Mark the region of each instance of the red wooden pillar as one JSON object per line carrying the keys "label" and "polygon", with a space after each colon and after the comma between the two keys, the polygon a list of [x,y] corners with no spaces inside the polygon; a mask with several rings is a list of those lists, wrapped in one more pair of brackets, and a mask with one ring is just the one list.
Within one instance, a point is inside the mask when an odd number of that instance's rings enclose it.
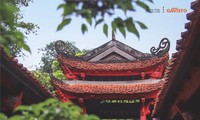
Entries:
{"label": "red wooden pillar", "polygon": [[82,78],[82,80],[85,80],[85,73],[83,73],[80,74]]}
{"label": "red wooden pillar", "polygon": [[140,120],[146,120],[146,109],[145,102],[145,98],[141,98],[141,102],[140,115]]}
{"label": "red wooden pillar", "polygon": [[145,72],[141,72],[141,77],[143,81],[145,78]]}
{"label": "red wooden pillar", "polygon": [[86,114],[86,107],[84,103],[84,99],[83,98],[79,98],[79,103],[81,106],[83,115],[84,114]]}

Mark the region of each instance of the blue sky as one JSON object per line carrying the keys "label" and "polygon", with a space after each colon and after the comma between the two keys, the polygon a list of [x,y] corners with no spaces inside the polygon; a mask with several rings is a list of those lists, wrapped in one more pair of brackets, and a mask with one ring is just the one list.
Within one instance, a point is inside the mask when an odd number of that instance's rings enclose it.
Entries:
{"label": "blue sky", "polygon": [[[103,23],[95,28],[93,26],[89,28],[88,32],[83,35],[81,31],[81,23],[87,23],[83,19],[79,18],[72,17],[72,21],[70,25],[66,26],[63,30],[57,32],[56,29],[58,25],[62,19],[61,15],[63,10],[56,10],[59,4],[64,2],[61,0],[48,0],[48,2],[44,0],[34,0],[34,2],[30,4],[28,8],[23,8],[22,11],[24,15],[24,21],[32,22],[39,25],[40,29],[38,31],[38,35],[28,35],[26,40],[31,49],[32,53],[27,55],[29,56],[24,58],[19,58],[19,61],[24,64],[24,66],[30,69],[35,69],[30,66],[38,65],[40,61],[41,56],[38,52],[38,48],[43,48],[47,44],[52,41],[61,40],[67,41],[66,40],[74,42],[79,49],[90,49],[95,48],[111,40],[111,29],[109,25],[109,34],[107,38],[103,33],[102,27]],[[145,53],[149,53],[150,48],[153,46],[157,47],[161,39],[165,37],[169,39],[171,43],[170,54],[174,53],[175,51],[176,40],[181,39],[181,32],[185,32],[184,26],[187,21],[186,17],[186,13],[167,13],[167,9],[176,8],[182,9],[186,9],[187,13],[191,12],[190,3],[194,0],[154,0],[154,4],[149,4],[151,9],[159,9],[162,11],[159,13],[147,13],[143,10],[137,7],[136,6],[137,11],[133,13],[128,13],[127,16],[132,16],[134,20],[138,20],[144,23],[149,28],[146,30],[141,30],[138,25],[137,27],[140,33],[140,40],[134,35],[128,32],[125,39],[118,30],[116,34],[116,39],[140,51]],[[123,18],[127,17],[118,11],[115,16],[119,16]],[[107,16],[104,22],[110,24],[111,19]],[[164,14],[163,11],[163,6],[164,8]]]}

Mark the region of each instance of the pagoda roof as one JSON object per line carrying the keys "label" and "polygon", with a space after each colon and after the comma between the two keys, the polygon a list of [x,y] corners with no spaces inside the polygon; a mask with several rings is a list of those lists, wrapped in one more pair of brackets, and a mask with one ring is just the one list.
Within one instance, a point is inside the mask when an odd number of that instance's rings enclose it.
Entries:
{"label": "pagoda roof", "polygon": [[155,66],[160,66],[158,65],[165,64],[168,60],[168,53],[160,57],[156,57],[149,59],[145,60],[141,60],[126,62],[120,62],[108,63],[94,62],[90,62],[77,59],[73,58],[71,58],[63,56],[58,56],[58,58],[59,62],[63,65],[65,65],[69,68],[74,70],[83,71],[121,71],[136,70],[140,70],[142,71],[144,69]]}
{"label": "pagoda roof", "polygon": [[[162,57],[164,54],[168,52],[170,45],[169,41],[167,38],[163,38],[160,43],[159,48],[155,49],[155,47],[150,48],[151,54],[147,53],[143,53],[121,42],[115,39],[113,39],[106,43],[92,50],[84,55],[80,56],[73,56],[67,53],[65,46],[65,42],[59,40],[55,42],[55,47],[56,51],[58,54],[58,56],[63,56],[67,58],[76,59],[82,61],[106,63],[121,62],[125,62],[129,61],[129,62],[142,60],[146,60],[154,58]],[[157,52],[156,54],[154,53]],[[114,54],[116,55],[111,55]]]}
{"label": "pagoda roof", "polygon": [[[166,111],[169,112],[169,106],[172,106],[174,103],[176,99],[175,99],[180,90],[181,89],[177,90],[177,88],[181,88],[182,90],[183,83],[187,81],[187,80],[184,76],[184,71],[186,70],[190,70],[191,66],[189,67],[191,60],[194,64],[195,63],[194,59],[195,57],[194,56],[198,57],[199,53],[199,51],[197,48],[195,52],[195,48],[199,47],[200,20],[200,13],[199,9],[200,5],[200,0],[195,0],[195,1],[191,3],[191,9],[193,9],[193,11],[187,14],[187,20],[189,20],[189,22],[185,24],[185,29],[186,27],[187,31],[181,33],[181,37],[183,37],[179,40],[177,40],[177,43],[176,48],[177,52],[173,53],[172,56],[170,64],[166,71],[164,75],[165,77],[164,79],[165,81],[162,88],[159,92],[155,102],[154,107],[153,116],[157,117],[163,115],[161,114],[165,114]],[[196,80],[196,84],[198,84],[198,80]]]}
{"label": "pagoda roof", "polygon": [[160,79],[154,80],[149,79],[147,80],[141,80],[123,81],[88,81],[76,80],[70,81],[66,80],[66,81],[57,80],[53,79],[52,82],[52,83],[56,88],[68,93],[85,94],[132,94],[143,93],[147,93],[158,90],[163,83],[164,82]]}
{"label": "pagoda roof", "polygon": [[83,59],[87,61],[98,61],[104,57],[108,54],[112,52],[116,52],[118,54],[125,54],[127,55],[122,55],[122,56],[126,58],[129,61],[143,59],[147,59],[148,57],[152,57],[152,55],[147,53],[143,53],[123,43],[117,40],[114,39],[102,45],[101,46],[94,49],[86,54],[82,56]]}
{"label": "pagoda roof", "polygon": [[[100,62],[112,62],[112,60],[108,61],[110,60],[106,61],[102,60],[103,59],[108,55],[111,53],[115,53],[120,56],[126,59],[124,60],[117,60],[120,61],[128,61],[144,59],[148,59],[149,57],[153,57],[153,55],[147,53],[143,53],[123,43],[119,41],[114,39],[115,40],[111,40],[108,42],[90,51],[84,55],[78,57],[74,56],[71,56],[63,50],[60,50],[60,46],[56,47],[57,48],[56,50],[59,55],[62,55],[67,57],[74,58],[85,61]],[[55,44],[61,44],[59,39]]]}
{"label": "pagoda roof", "polygon": [[[76,72],[83,72],[87,71],[96,72],[103,72],[110,71],[108,72],[123,71],[132,71],[136,70],[140,72],[151,69],[152,68],[156,69],[159,65],[165,65],[168,61],[168,51],[170,46],[170,42],[167,38],[163,38],[160,43],[158,48],[152,47],[150,50],[152,54],[148,54],[140,52],[116,40],[112,40],[101,46],[91,51],[85,55],[78,57],[67,54],[65,50],[65,44],[64,42],[60,40],[56,42],[55,43],[55,48],[58,54],[58,61],[59,61],[62,68],[66,68]],[[105,57],[108,56],[110,57]]]}

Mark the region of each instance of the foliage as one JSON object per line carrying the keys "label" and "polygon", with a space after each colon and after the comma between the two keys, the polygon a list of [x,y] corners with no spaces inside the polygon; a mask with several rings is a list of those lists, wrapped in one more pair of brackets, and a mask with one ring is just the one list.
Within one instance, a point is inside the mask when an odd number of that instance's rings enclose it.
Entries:
{"label": "foliage", "polygon": [[5,114],[1,113],[0,114],[0,120],[7,120],[7,116]]}
{"label": "foliage", "polygon": [[33,73],[32,74],[44,85],[53,93],[54,93],[54,89],[50,82],[51,79],[50,78],[49,73],[43,72],[39,70],[35,70],[31,72]]}
{"label": "foliage", "polygon": [[[45,72],[44,72],[41,70],[35,70],[31,72],[33,73],[32,74],[44,85],[54,94],[55,94],[55,92],[53,86],[52,86],[50,81],[51,79],[49,73]],[[52,72],[55,77],[61,80],[66,80],[66,78],[63,73],[61,69],[60,68],[59,64],[57,60],[54,60],[52,66]]]}
{"label": "foliage", "polygon": [[26,44],[25,39],[25,34],[35,33],[37,32],[36,29],[39,28],[38,26],[32,23],[22,21],[20,20],[24,17],[23,16],[20,12],[20,8],[21,6],[25,6],[27,7],[29,2],[32,2],[32,0],[1,0],[0,3],[1,4],[0,11],[1,11],[0,18],[0,35],[1,33],[0,40],[0,45],[5,48],[5,50],[10,56],[10,54],[14,55],[18,55],[20,54],[22,49],[23,49],[26,51],[31,52],[31,51],[28,45]]}
{"label": "foliage", "polygon": [[[56,52],[54,44],[56,42],[52,42],[48,44],[43,48],[38,50],[41,52],[43,52],[41,59],[41,63],[42,63],[39,67],[39,69],[43,71],[43,72],[47,72],[48,73],[51,68],[53,60],[55,60],[56,54]],[[81,51],[75,46],[75,43],[67,41],[65,43],[66,47],[65,45],[65,50],[66,50],[68,54],[73,55],[74,55],[79,52]]]}
{"label": "foliage", "polygon": [[[41,59],[42,65],[40,65],[38,69],[33,71],[32,72],[37,79],[41,81],[41,83],[45,85],[52,93],[55,93],[54,89],[50,82],[51,78],[50,80],[49,70],[53,69],[52,70],[52,72],[55,77],[61,80],[66,80],[66,78],[63,72],[60,68],[59,62],[57,61],[56,56],[57,55],[54,44],[56,42],[52,42],[48,44],[47,44],[45,48],[39,49],[40,52],[43,52],[42,58]],[[89,50],[84,49],[81,51],[77,48],[73,42],[70,42],[66,41],[65,43],[66,47],[65,50],[66,50],[68,54],[76,56],[78,56],[86,54]]]}
{"label": "foliage", "polygon": [[[94,27],[98,26],[99,24],[104,23],[103,28],[103,32],[107,37],[108,33],[108,25],[105,21],[105,16],[108,15],[112,21],[110,25],[114,31],[119,30],[125,38],[126,36],[126,31],[127,31],[134,34],[139,38],[139,33],[135,25],[136,24],[137,24],[143,29],[147,29],[147,28],[142,22],[133,20],[133,18],[129,16],[127,16],[127,12],[135,12],[136,10],[136,6],[138,6],[146,11],[150,12],[150,9],[146,3],[140,0],[89,0],[65,0],[65,3],[58,6],[58,9],[63,9],[63,15],[62,13],[63,18],[62,22],[58,25],[57,30],[61,30],[64,26],[69,25],[72,20],[74,20],[70,17],[74,15],[77,17],[82,17],[90,26],[94,25]],[[114,17],[114,15],[118,9],[118,11],[123,11],[123,12],[126,17],[127,18],[123,19],[119,17]],[[81,28],[81,30],[83,34],[87,31],[88,31],[88,26],[84,23],[82,23]],[[146,2],[153,3],[153,1],[151,0],[145,0],[148,1]]]}
{"label": "foliage", "polygon": [[100,119],[96,116],[92,115],[88,115],[82,114],[82,112],[81,108],[77,106],[70,102],[68,102],[62,103],[55,99],[51,98],[49,99],[48,99],[44,102],[39,103],[28,106],[22,105],[18,107],[13,111],[15,112],[19,112],[22,114],[20,115],[14,115],[9,118],[6,118],[6,116],[2,114],[0,114],[0,118],[3,118],[0,120],[98,120]]}
{"label": "foliage", "polygon": [[86,54],[92,50],[87,49],[83,49],[83,50],[75,54],[77,55],[74,56],[82,56]]}
{"label": "foliage", "polygon": [[53,75],[57,78],[61,80],[65,80],[66,78],[63,73],[64,72],[60,69],[59,62],[56,60],[54,60],[52,66]]}

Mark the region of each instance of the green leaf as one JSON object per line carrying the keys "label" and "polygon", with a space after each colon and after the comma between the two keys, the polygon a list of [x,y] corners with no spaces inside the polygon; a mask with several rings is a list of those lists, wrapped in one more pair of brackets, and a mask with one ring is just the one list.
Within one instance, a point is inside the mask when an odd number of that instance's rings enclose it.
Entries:
{"label": "green leaf", "polygon": [[33,105],[32,106],[32,110],[36,116],[42,115],[41,114],[45,109],[41,106],[39,105],[41,104],[35,104]]}
{"label": "green leaf", "polygon": [[17,40],[21,40],[19,41],[24,40],[24,35],[20,32],[15,32],[13,33],[17,39]]}
{"label": "green leaf", "polygon": [[62,108],[68,108],[73,105],[75,105],[71,102],[64,102],[66,103],[61,103],[60,106]]}
{"label": "green leaf", "polygon": [[64,19],[59,25],[58,24],[57,31],[61,30],[64,26],[68,25],[71,21],[71,19],[69,17],[68,19]]}
{"label": "green leaf", "polygon": [[153,0],[146,0],[148,1],[152,3],[153,3]]}
{"label": "green leaf", "polygon": [[128,17],[130,18],[128,18],[125,20],[126,26],[128,30],[128,31],[133,33],[139,38],[140,37],[139,34],[138,30],[136,28],[132,18]]}
{"label": "green leaf", "polygon": [[139,1],[141,0],[137,0],[136,3],[138,5],[141,7],[146,11],[150,12],[150,10],[149,6],[145,4],[146,3]]}
{"label": "green leaf", "polygon": [[64,8],[63,16],[67,16],[71,14],[75,11],[76,4],[66,4],[63,6]]}
{"label": "green leaf", "polygon": [[103,22],[104,19],[100,19],[96,21],[95,27],[102,22]]}
{"label": "green leaf", "polygon": [[127,26],[128,27],[128,31],[134,33],[139,39],[140,37],[139,33],[134,24],[135,23],[131,24],[133,25]]}
{"label": "green leaf", "polygon": [[[116,26],[119,30],[123,35],[125,38],[126,36],[126,32],[124,26],[126,24],[122,19],[118,17],[119,18],[117,18],[113,21],[115,21],[115,24],[113,22],[113,26],[114,25],[116,24]],[[114,27],[115,27],[115,26],[114,26]]]}
{"label": "green leaf", "polygon": [[15,109],[14,112],[19,111],[31,111],[32,109],[32,107],[30,106],[21,105]]}
{"label": "green leaf", "polygon": [[106,24],[104,24],[103,29],[104,34],[108,37],[108,25]]}
{"label": "green leaf", "polygon": [[87,116],[86,120],[99,120],[101,119],[94,115],[90,115],[88,116]]}
{"label": "green leaf", "polygon": [[60,102],[58,100],[54,98],[49,98],[51,99],[47,99],[44,103],[46,104],[44,105],[48,105],[47,106],[51,104],[52,106],[52,104],[56,104]]}
{"label": "green leaf", "polygon": [[134,8],[131,2],[132,1],[127,1],[126,5],[129,11],[130,10],[134,10]]}
{"label": "green leaf", "polygon": [[5,52],[10,56],[12,56],[11,53],[11,49],[9,47],[5,46],[4,45]]}
{"label": "green leaf", "polygon": [[120,26],[122,27],[118,27],[118,28],[125,38],[126,36],[126,32],[124,26]]}
{"label": "green leaf", "polygon": [[92,25],[92,17],[88,17],[87,19],[86,17],[87,22],[91,25]]}
{"label": "green leaf", "polygon": [[31,53],[31,51],[30,47],[26,44],[23,45],[24,50],[29,51],[27,52]]}
{"label": "green leaf", "polygon": [[82,24],[81,28],[83,35],[87,30],[88,32],[87,26],[84,24]]}
{"label": "green leaf", "polygon": [[7,120],[7,116],[5,114],[1,113],[0,114],[0,120]]}
{"label": "green leaf", "polygon": [[10,117],[9,120],[22,120],[22,117],[18,115],[17,115]]}
{"label": "green leaf", "polygon": [[61,8],[64,8],[66,4],[60,4],[57,8],[57,10]]}
{"label": "green leaf", "polygon": [[121,9],[124,13],[125,15],[127,11],[128,10],[134,10],[132,3],[131,2],[133,1],[119,1],[118,3],[119,9]]}
{"label": "green leaf", "polygon": [[136,24],[137,22],[142,29],[147,29],[147,26],[143,23],[139,21],[136,21]]}
{"label": "green leaf", "polygon": [[115,21],[112,21],[111,26],[112,24],[112,29],[115,33],[117,26],[117,25]]}

